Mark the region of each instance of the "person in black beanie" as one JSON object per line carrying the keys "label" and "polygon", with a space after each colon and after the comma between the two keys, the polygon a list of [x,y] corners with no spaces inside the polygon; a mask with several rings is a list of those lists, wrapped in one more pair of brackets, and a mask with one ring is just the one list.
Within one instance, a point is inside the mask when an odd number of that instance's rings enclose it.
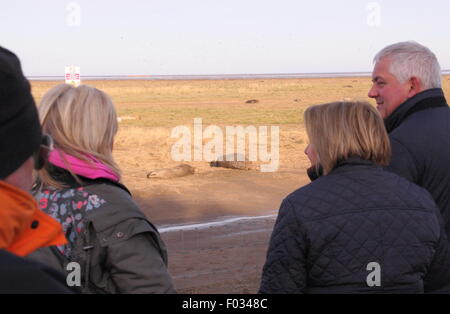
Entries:
{"label": "person in black beanie", "polygon": [[27,80],[22,74],[19,60],[12,52],[0,47],[0,106],[1,110],[0,119],[0,160],[1,164],[0,169],[0,179],[3,179],[12,173],[17,169],[38,149],[41,142],[42,135],[36,107],[30,91],[30,86]]}
{"label": "person in black beanie", "polygon": [[46,152],[49,148],[49,138],[42,135],[36,107],[30,89],[30,85],[22,72],[19,59],[10,51],[0,47],[0,293],[73,293],[66,285],[65,277],[44,265],[27,261],[21,257],[26,255],[42,247],[62,244],[66,242],[61,226],[54,220],[39,210],[36,202],[29,192],[32,184],[32,174],[33,168],[43,167]]}

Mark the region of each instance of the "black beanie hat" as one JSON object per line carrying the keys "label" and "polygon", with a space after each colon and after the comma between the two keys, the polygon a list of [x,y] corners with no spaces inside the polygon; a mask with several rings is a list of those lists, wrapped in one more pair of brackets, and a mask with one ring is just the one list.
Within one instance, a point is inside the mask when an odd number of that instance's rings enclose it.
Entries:
{"label": "black beanie hat", "polygon": [[29,82],[24,76],[22,72],[20,62],[16,55],[8,50],[0,47],[0,179],[6,178],[22,165],[35,151],[37,151],[41,142],[42,133],[36,106],[32,96]]}

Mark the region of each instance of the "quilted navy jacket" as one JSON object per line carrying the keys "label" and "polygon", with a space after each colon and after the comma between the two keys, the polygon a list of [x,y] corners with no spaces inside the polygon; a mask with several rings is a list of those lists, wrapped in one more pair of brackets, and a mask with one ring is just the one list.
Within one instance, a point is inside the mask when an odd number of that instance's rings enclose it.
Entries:
{"label": "quilted navy jacket", "polygon": [[290,194],[283,202],[272,234],[262,277],[260,293],[395,293],[450,292],[450,263],[447,238],[439,211],[428,192],[405,179],[359,158],[351,158],[339,164],[329,175],[321,177],[308,185]]}

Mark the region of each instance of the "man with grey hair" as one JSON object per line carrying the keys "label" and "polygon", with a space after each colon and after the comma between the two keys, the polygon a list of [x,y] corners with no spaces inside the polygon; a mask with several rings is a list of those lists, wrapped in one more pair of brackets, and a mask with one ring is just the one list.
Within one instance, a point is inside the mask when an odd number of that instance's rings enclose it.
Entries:
{"label": "man with grey hair", "polygon": [[367,96],[376,100],[378,110],[384,119],[387,130],[389,134],[392,147],[392,157],[389,169],[428,190],[441,210],[448,236],[450,236],[450,109],[447,104],[441,85],[441,69],[435,54],[427,48],[415,42],[401,42],[389,46],[381,50],[374,58],[375,66],[372,75],[373,85]]}

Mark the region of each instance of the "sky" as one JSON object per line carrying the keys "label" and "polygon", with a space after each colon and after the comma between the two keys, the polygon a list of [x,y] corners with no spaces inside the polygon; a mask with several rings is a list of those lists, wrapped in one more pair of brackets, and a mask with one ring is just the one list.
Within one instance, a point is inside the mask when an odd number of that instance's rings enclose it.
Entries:
{"label": "sky", "polygon": [[450,26],[449,22],[450,0],[421,1],[417,0],[340,0],[318,0],[314,1],[292,0],[82,0],[75,1],[55,0],[0,0],[0,45],[13,51],[19,56],[26,76],[64,75],[64,66],[73,64],[81,67],[81,75],[180,75],[359,72],[371,72],[373,56],[385,46],[399,41],[414,40],[430,48],[437,56],[443,69],[450,69]]}

